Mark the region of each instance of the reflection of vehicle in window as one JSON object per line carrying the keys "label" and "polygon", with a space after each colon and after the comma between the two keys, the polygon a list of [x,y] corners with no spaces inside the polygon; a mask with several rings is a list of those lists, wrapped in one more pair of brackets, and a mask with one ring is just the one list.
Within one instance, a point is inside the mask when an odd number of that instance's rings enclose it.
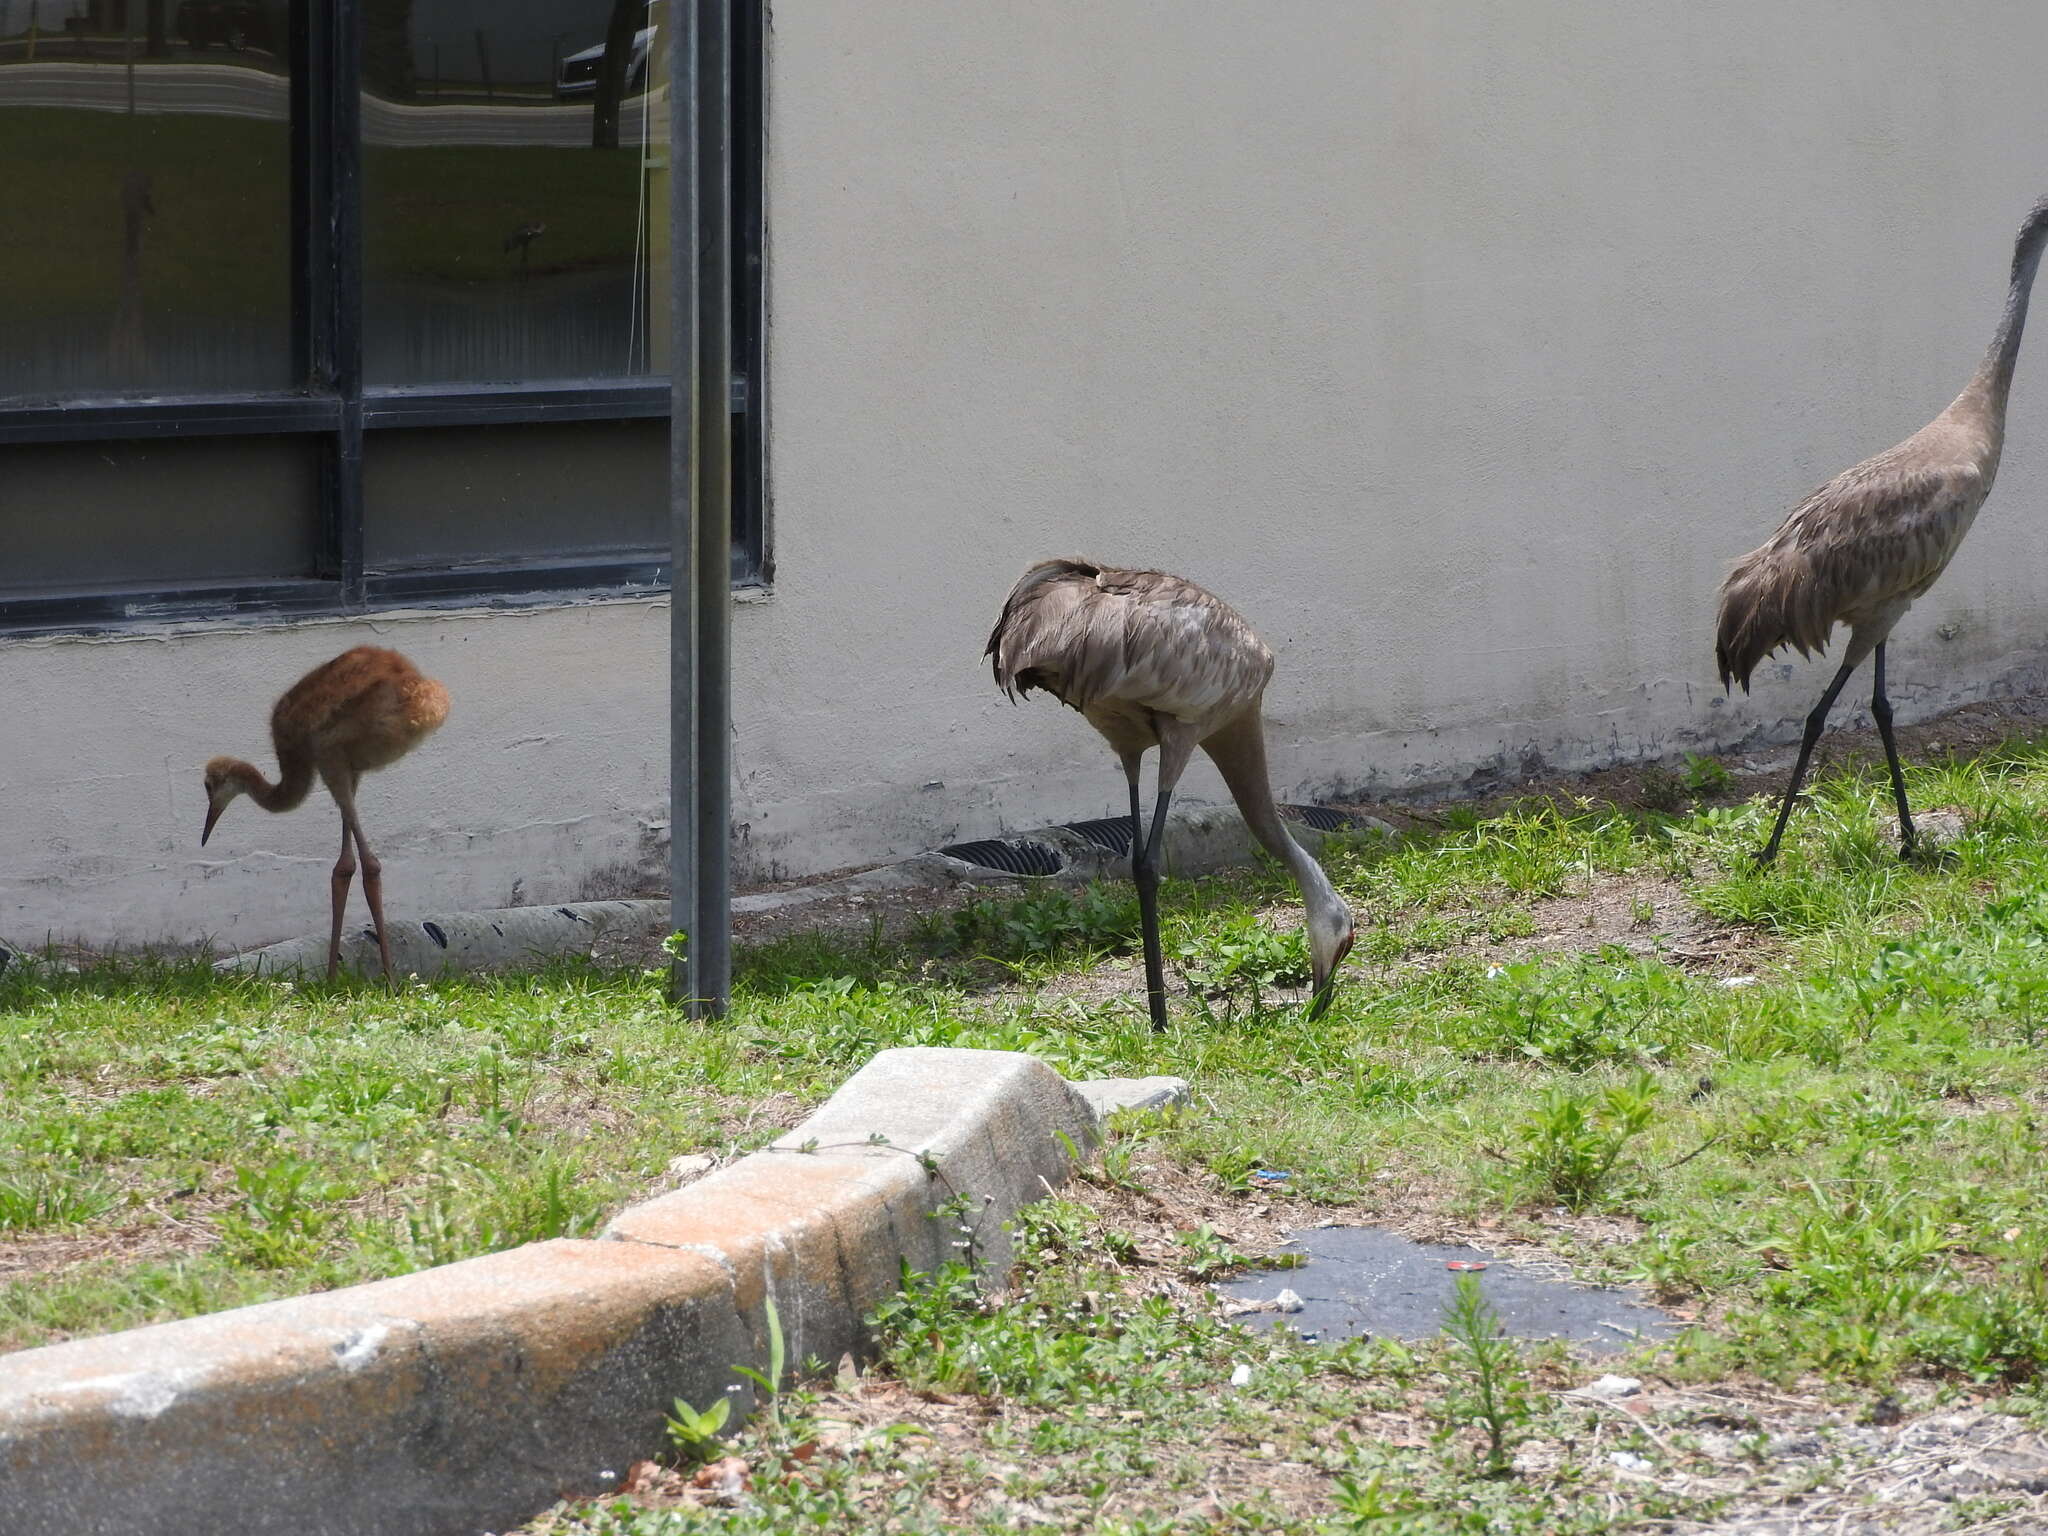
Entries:
{"label": "reflection of vehicle in window", "polygon": [[191,49],[202,50],[213,44],[219,44],[234,52],[251,46],[276,52],[276,39],[268,9],[260,0],[185,0],[178,13],[178,27],[181,38]]}
{"label": "reflection of vehicle in window", "polygon": [[[562,59],[556,78],[557,99],[570,99],[594,93],[605,50],[604,42],[600,42]],[[650,0],[649,6],[643,7],[642,25],[634,36],[625,85],[628,94],[645,89],[647,56],[655,31],[651,6],[660,0]]]}

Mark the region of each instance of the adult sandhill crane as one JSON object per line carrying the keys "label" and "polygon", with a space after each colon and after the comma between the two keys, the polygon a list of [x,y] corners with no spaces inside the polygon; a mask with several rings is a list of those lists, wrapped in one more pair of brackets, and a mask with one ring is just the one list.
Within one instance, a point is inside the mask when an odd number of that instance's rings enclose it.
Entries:
{"label": "adult sandhill crane", "polygon": [[[1355,919],[1316,861],[1284,830],[1268,780],[1261,714],[1262,695],[1273,671],[1273,655],[1242,617],[1217,597],[1190,581],[1158,571],[1115,569],[1082,558],[1041,561],[1027,570],[1010,594],[986,647],[997,683],[1012,700],[1039,687],[1084,715],[1121,759],[1131,792],[1133,877],[1140,900],[1149,1009],[1155,1029],[1167,1024],[1157,899],[1161,839],[1173,790],[1197,745],[1215,762],[1253,835],[1291,870],[1304,898],[1314,986],[1309,1018],[1321,1017],[1331,998],[1335,970],[1354,942]],[[1155,805],[1148,833],[1140,818],[1140,766],[1145,751],[1159,748]]]}
{"label": "adult sandhill crane", "polygon": [[387,984],[392,980],[392,966],[381,902],[381,866],[363,839],[354,800],[360,775],[396,761],[446,720],[448,692],[395,650],[364,646],[350,649],[307,674],[277,701],[270,720],[280,777],[274,785],[251,763],[225,756],[212,758],[204,770],[208,809],[200,844],[205,845],[226,806],[245,792],[268,812],[289,811],[304,801],[316,772],[331,793],[343,820],[342,848],[332,873],[332,923],[327,972],[330,982],[337,974],[345,903],[360,854],[363,891],[372,916]]}
{"label": "adult sandhill crane", "polygon": [[1907,439],[1843,472],[1803,499],[1766,543],[1737,562],[1720,590],[1717,658],[1724,689],[1738,681],[1747,693],[1754,667],[1787,644],[1804,656],[1824,651],[1835,624],[1851,631],[1841,666],[1806,721],[1802,743],[1774,828],[1757,862],[1774,859],[1826,716],[1853,670],[1867,656],[1874,658],[1872,712],[1884,747],[1900,820],[1902,856],[1911,856],[1915,840],[1885,686],[1885,643],[1896,623],[1946,568],[1992,486],[2002,451],[2007,402],[2032,284],[2048,237],[2048,196],[2030,210],[2017,238],[2004,310],[1988,349],[1966,388],[1937,418]]}

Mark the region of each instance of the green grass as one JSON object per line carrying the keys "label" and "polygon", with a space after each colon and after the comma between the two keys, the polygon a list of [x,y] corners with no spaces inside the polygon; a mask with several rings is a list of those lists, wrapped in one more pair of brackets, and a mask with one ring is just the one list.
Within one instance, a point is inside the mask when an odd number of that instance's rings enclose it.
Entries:
{"label": "green grass", "polygon": [[[1329,1014],[1313,1027],[1273,992],[1297,970],[1299,941],[1271,921],[1295,899],[1277,869],[1167,886],[1167,950],[1199,989],[1176,996],[1173,1028],[1155,1036],[1136,988],[1098,1001],[1060,982],[1133,941],[1133,903],[1121,888],[981,902],[899,941],[799,939],[744,955],[729,1022],[695,1025],[662,1005],[653,979],[580,972],[380,991],[235,980],[174,968],[0,977],[0,1252],[102,1240],[108,1252],[0,1288],[0,1347],[350,1281],[592,1225],[685,1149],[765,1137],[744,1111],[773,1092],[813,1101],[877,1048],[915,1043],[1028,1050],[1073,1077],[1176,1072],[1196,1080],[1204,1108],[1153,1129],[1157,1149],[1242,1188],[1255,1167],[1289,1169],[1300,1193],[1366,1215],[1428,1200],[1562,1251],[1587,1278],[1636,1279],[1708,1324],[1666,1349],[1660,1369],[1677,1379],[1823,1380],[1846,1392],[1968,1385],[2030,1401],[2048,1364],[2048,1232],[2038,1220],[2048,1060],[2048,746],[2021,741],[1976,760],[1913,767],[1915,803],[1963,810],[1965,834],[1943,854],[1903,864],[1879,837],[1887,787],[1860,771],[1822,779],[1772,869],[1751,866],[1772,807],[1759,801],[1664,815],[1533,802],[1487,818],[1453,814],[1441,835],[1330,845],[1325,862],[1360,912],[1362,942]],[[1416,1387],[1450,1359],[1393,1350],[1310,1355],[1139,1307],[1109,1331],[1049,1303],[998,1384],[1004,1397],[1052,1406],[1012,1462],[1063,1449],[1116,1459],[1173,1458],[1174,1445],[1112,1422],[1069,1426],[1057,1404],[1096,1400],[1148,1414],[1128,1393],[1200,1385],[1251,1347],[1301,1401],[1331,1405]],[[1752,986],[1617,947],[1512,960],[1483,946],[1529,932],[1531,905],[1607,881],[1670,888],[1754,938]],[[1384,1457],[1359,1438],[1316,1464],[1365,1506]],[[925,1335],[1004,1322],[956,1296]],[[1042,1280],[1064,1297],[1103,1256],[1087,1252]],[[1191,1408],[1174,1436],[1222,1424]],[[997,1391],[978,1374],[946,1390]],[[899,1375],[932,1368],[898,1352]]]}
{"label": "green grass", "polygon": [[591,1232],[618,1202],[653,1186],[678,1151],[763,1139],[773,1125],[742,1132],[748,1106],[777,1091],[813,1096],[828,1087],[836,1065],[789,1063],[690,1024],[661,1004],[646,980],[577,973],[416,989],[393,999],[373,989],[218,979],[200,967],[146,967],[0,980],[0,1248],[35,1257],[38,1245],[77,1240],[114,1251],[0,1285],[0,1348],[374,1278],[544,1237]]}

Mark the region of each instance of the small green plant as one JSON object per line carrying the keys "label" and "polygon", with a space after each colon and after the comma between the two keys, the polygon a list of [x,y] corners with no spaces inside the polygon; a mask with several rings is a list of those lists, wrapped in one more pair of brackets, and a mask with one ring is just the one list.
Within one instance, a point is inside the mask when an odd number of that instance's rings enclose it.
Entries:
{"label": "small green plant", "polygon": [[736,1367],[737,1372],[755,1383],[761,1390],[771,1426],[779,1424],[779,1405],[781,1385],[786,1366],[785,1341],[773,1295],[764,1297],[765,1319],[769,1337],[769,1353],[768,1368],[765,1373],[745,1366]]}
{"label": "small green plant", "polygon": [[1652,765],[1642,770],[1639,776],[1638,800],[1646,809],[1667,814],[1679,811],[1685,803],[1687,785],[1679,775],[1661,766]]}
{"label": "small green plant", "polygon": [[22,1230],[83,1224],[113,1205],[113,1195],[97,1184],[64,1177],[47,1170],[36,1170],[13,1179],[0,1180],[0,1231],[12,1229]]}
{"label": "small green plant", "polygon": [[731,1399],[721,1396],[700,1412],[691,1408],[683,1399],[677,1398],[665,1424],[668,1438],[679,1460],[687,1465],[711,1460],[716,1453],[717,1441],[730,1416]]}
{"label": "small green plant", "polygon": [[[949,1226],[955,1235],[950,1246],[970,1268],[980,1260],[980,1247],[974,1202],[963,1190],[943,1201],[931,1211],[929,1219]],[[935,1176],[938,1172],[936,1161],[927,1163],[926,1172]]]}
{"label": "small green plant", "polygon": [[1302,1256],[1289,1254],[1261,1258],[1240,1252],[1203,1221],[1195,1230],[1176,1233],[1175,1242],[1187,1251],[1181,1261],[1182,1273],[1194,1280],[1209,1280],[1249,1268],[1290,1268],[1299,1266]]}
{"label": "small green plant", "polygon": [[1178,945],[1174,955],[1191,990],[1214,999],[1241,988],[1261,989],[1305,984],[1310,978],[1311,969],[1302,931],[1279,933],[1255,913],[1217,923],[1203,933]]}
{"label": "small green plant", "polygon": [[1479,994],[1478,1036],[1472,1042],[1476,1048],[1523,1056],[1550,1066],[1577,1071],[1605,1062],[1655,1059],[1662,1046],[1642,1038],[1658,1001],[1658,978],[1633,972],[1616,977],[1608,967],[1584,961],[1552,969],[1530,961],[1504,967]]}
{"label": "small green plant", "polygon": [[1336,1508],[1361,1530],[1377,1526],[1384,1528],[1386,1522],[1399,1520],[1407,1511],[1389,1501],[1383,1490],[1381,1477],[1376,1474],[1362,1482],[1354,1478],[1341,1476],[1335,1479],[1331,1499]]}
{"label": "small green plant", "polygon": [[1652,1123],[1655,1107],[1655,1081],[1647,1072],[1592,1096],[1561,1088],[1550,1091],[1520,1130],[1520,1169],[1546,1195],[1575,1210],[1589,1206],[1609,1191],[1627,1147]]}
{"label": "small green plant", "polygon": [[1103,1145],[1098,1165],[1086,1174],[1093,1182],[1135,1193],[1144,1193],[1147,1186],[1139,1175],[1134,1160],[1139,1144],[1124,1138],[1116,1138]]}
{"label": "small green plant", "polygon": [[1127,948],[1139,934],[1139,910],[1134,892],[1093,884],[1077,894],[1055,888],[1008,900],[985,899],[972,902],[945,916],[923,919],[917,927],[924,941],[943,954],[971,954],[1006,962],[1047,959],[1074,952],[1113,953]]}
{"label": "small green plant", "polygon": [[325,1203],[329,1195],[317,1166],[305,1159],[287,1156],[270,1163],[245,1167],[238,1172],[236,1182],[244,1198],[243,1211],[225,1213],[218,1219],[225,1247],[240,1258],[258,1268],[285,1269],[305,1262],[319,1252],[337,1216]]}
{"label": "small green plant", "polygon": [[1732,782],[1732,774],[1726,766],[1713,756],[1687,753],[1681,778],[1685,789],[1695,795],[1714,795],[1726,790]]}
{"label": "small green plant", "polygon": [[1512,1472],[1512,1437],[1531,1417],[1529,1386],[1516,1344],[1506,1337],[1476,1275],[1465,1273],[1456,1276],[1454,1297],[1446,1309],[1443,1330],[1468,1373],[1448,1404],[1456,1421],[1477,1424],[1486,1434],[1483,1468],[1488,1476],[1501,1477]]}

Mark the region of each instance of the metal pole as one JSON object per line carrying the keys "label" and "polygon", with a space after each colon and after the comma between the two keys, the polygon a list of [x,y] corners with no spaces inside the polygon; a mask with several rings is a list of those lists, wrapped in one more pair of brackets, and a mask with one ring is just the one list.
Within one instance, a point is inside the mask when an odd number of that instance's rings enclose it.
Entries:
{"label": "metal pole", "polygon": [[686,936],[683,951],[671,960],[669,998],[697,1013],[697,896],[698,888],[696,812],[696,600],[694,520],[697,423],[697,299],[696,24],[693,4],[674,0],[668,8],[669,98],[671,345],[672,403],[670,437],[671,478],[670,775],[670,927]]}
{"label": "metal pole", "polygon": [[698,262],[697,376],[698,380],[696,575],[698,589],[696,753],[698,808],[697,995],[707,1015],[723,1015],[730,995],[730,695],[732,367],[730,241],[731,88],[731,0],[697,0]]}
{"label": "metal pole", "polygon": [[669,994],[695,1017],[721,1015],[729,999],[730,955],[729,869],[730,347],[726,167],[729,159],[728,0],[670,0],[670,273],[672,298],[671,531],[672,546],[670,808],[672,925],[687,935],[683,953],[671,966]]}

